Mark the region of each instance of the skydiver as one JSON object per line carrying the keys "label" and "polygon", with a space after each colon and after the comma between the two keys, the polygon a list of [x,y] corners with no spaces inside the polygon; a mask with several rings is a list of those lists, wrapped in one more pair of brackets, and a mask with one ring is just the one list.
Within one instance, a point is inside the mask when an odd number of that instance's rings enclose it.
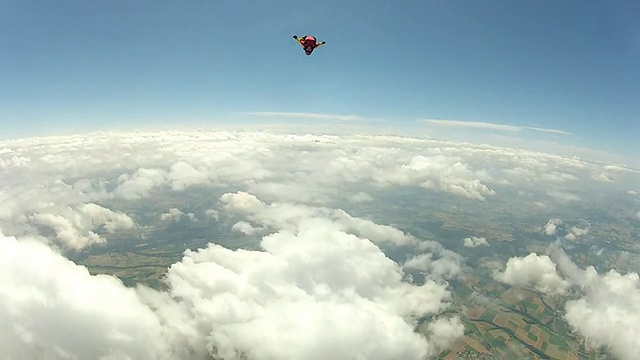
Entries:
{"label": "skydiver", "polygon": [[301,38],[298,38],[297,35],[293,35],[293,38],[298,41],[301,46],[302,46],[304,50],[306,55],[308,56],[317,48],[325,44],[327,43],[324,41],[318,43],[315,37],[313,36],[306,35]]}

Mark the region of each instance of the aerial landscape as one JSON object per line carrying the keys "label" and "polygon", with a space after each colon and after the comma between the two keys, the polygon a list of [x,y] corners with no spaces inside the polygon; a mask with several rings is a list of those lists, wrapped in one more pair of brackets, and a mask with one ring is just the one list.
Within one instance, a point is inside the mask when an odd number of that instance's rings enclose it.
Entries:
{"label": "aerial landscape", "polygon": [[[638,359],[640,355],[640,124],[640,107],[632,100],[640,95],[640,26],[632,20],[640,11],[630,0],[612,4],[462,4],[336,2],[302,6],[285,1],[267,5],[240,1],[232,3],[91,3],[64,0],[57,8],[42,1],[0,4],[0,38],[11,53],[0,61],[11,89],[0,88],[0,263],[0,359],[200,359],[204,360],[445,359]],[[307,29],[317,34],[317,45],[307,43]],[[549,27],[539,30],[536,16],[547,20]],[[352,40],[368,37],[376,46]],[[400,39],[409,31],[420,39]],[[391,17],[396,22],[371,28]],[[239,44],[235,34],[251,41]]]}

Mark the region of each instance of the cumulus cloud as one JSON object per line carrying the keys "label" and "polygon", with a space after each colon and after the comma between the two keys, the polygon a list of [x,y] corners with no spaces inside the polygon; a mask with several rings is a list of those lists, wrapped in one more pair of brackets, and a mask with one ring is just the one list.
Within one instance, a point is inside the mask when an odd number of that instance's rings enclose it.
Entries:
{"label": "cumulus cloud", "polygon": [[[572,328],[597,346],[607,346],[617,358],[624,360],[636,359],[640,349],[640,341],[638,335],[640,331],[640,286],[640,276],[635,272],[621,274],[612,269],[601,275],[591,266],[584,269],[579,269],[557,245],[551,245],[549,251],[551,257],[532,253],[523,258],[515,257],[510,259],[504,272],[498,275],[497,279],[514,286],[533,285],[540,291],[549,294],[555,294],[571,287],[577,288],[579,298],[566,301],[564,318]],[[532,274],[536,269],[540,271],[538,275]],[[543,282],[547,285],[540,286]]]}
{"label": "cumulus cloud", "polygon": [[564,239],[568,240],[573,241],[588,234],[590,225],[583,221],[585,223],[581,225],[583,226],[564,224],[562,219],[552,218],[540,229],[544,234],[552,236],[554,235],[563,236],[558,234],[558,232],[564,233]]}
{"label": "cumulus cloud", "polygon": [[168,212],[160,214],[160,218],[162,221],[171,222],[176,222],[181,220],[183,216],[187,218],[192,222],[197,220],[197,218],[194,213],[188,212],[190,213],[185,213],[183,212],[179,209],[175,208],[171,208]]}
{"label": "cumulus cloud", "polygon": [[611,270],[590,283],[582,298],[568,301],[565,307],[566,313],[565,318],[570,325],[584,336],[599,344],[609,346],[614,355],[623,360],[635,360],[640,352],[640,281],[637,273],[631,273],[623,275]]}
{"label": "cumulus cloud", "polygon": [[447,251],[438,255],[431,253],[417,255],[407,260],[404,264],[404,269],[414,270],[418,270],[431,277],[450,279],[455,277],[462,271],[462,260],[460,256],[452,252]]}
{"label": "cumulus cloud", "polygon": [[101,230],[107,233],[113,233],[117,231],[130,229],[134,227],[135,223],[128,215],[108,209],[96,204],[90,203],[82,205],[78,208],[68,208],[61,210],[58,214],[46,212],[36,213],[30,217],[34,223],[51,228],[56,232],[57,239],[61,241],[63,245],[74,250],[79,250],[87,246],[94,244],[104,243],[105,239],[97,233]]}
{"label": "cumulus cloud", "polygon": [[259,227],[255,227],[251,224],[245,221],[239,221],[232,226],[232,230],[240,232],[246,235],[251,235],[258,232],[262,230],[263,229]]}
{"label": "cumulus cloud", "polygon": [[116,278],[104,275],[91,276],[85,267],[78,266],[52,250],[43,243],[30,240],[19,241],[15,238],[0,235],[0,334],[3,340],[0,349],[0,358],[53,358],[57,359],[68,358],[96,359],[100,358],[171,359],[171,349],[163,338],[163,328],[159,319],[150,308],[142,303],[133,289],[127,288]]}
{"label": "cumulus cloud", "polygon": [[421,285],[412,285],[402,281],[402,273],[397,265],[389,259],[370,241],[342,231],[338,225],[324,218],[307,218],[301,221],[296,231],[284,229],[266,236],[261,243],[264,251],[231,251],[215,244],[195,252],[187,251],[182,262],[172,265],[167,278],[173,294],[183,299],[196,315],[199,322],[213,333],[210,337],[218,352],[226,358],[240,352],[257,359],[276,358],[318,359],[360,356],[375,359],[407,358],[418,359],[433,353],[440,345],[440,338],[450,338],[450,329],[444,328],[431,336],[438,342],[433,345],[414,332],[415,319],[426,314],[437,313],[445,307],[450,295],[443,286],[428,281]]}
{"label": "cumulus cloud", "polygon": [[497,272],[495,275],[496,280],[513,286],[522,287],[531,287],[546,294],[562,294],[567,290],[569,283],[557,274],[556,267],[549,257],[545,255],[542,256],[532,253],[523,258],[515,257],[510,258],[507,263],[504,272]]}
{"label": "cumulus cloud", "polygon": [[162,213],[159,218],[163,221],[179,221],[180,219],[184,214],[182,211],[176,208],[172,208],[166,213]]}
{"label": "cumulus cloud", "polygon": [[215,209],[207,209],[204,214],[211,218],[215,220],[219,220],[219,211]]}
{"label": "cumulus cloud", "polygon": [[123,174],[118,178],[119,186],[115,191],[115,195],[126,199],[133,200],[148,197],[151,191],[156,187],[163,184],[166,180],[166,172],[160,169],[150,169],[140,168],[133,175]]}
{"label": "cumulus cloud", "polygon": [[408,164],[400,169],[400,171],[382,178],[392,182],[397,181],[401,183],[409,179],[419,179],[420,185],[425,188],[432,188],[468,198],[480,200],[485,200],[486,196],[495,195],[495,191],[490,189],[479,180],[475,176],[468,166],[462,163],[455,158],[438,155],[427,157],[418,155],[412,158]]}
{"label": "cumulus cloud", "polygon": [[[362,357],[369,359],[419,359],[437,354],[463,335],[463,326],[458,318],[440,318],[428,326],[425,335],[415,332],[418,319],[446,310],[451,296],[445,285],[428,280],[420,284],[406,282],[401,267],[386,256],[376,244],[390,239],[404,244],[409,237],[398,230],[353,217],[343,212],[265,203],[248,193],[230,193],[222,196],[224,211],[243,218],[241,230],[253,229],[249,222],[270,226],[269,233],[262,238],[260,251],[232,250],[213,244],[196,251],[186,250],[183,259],[169,268],[166,277],[168,291],[162,292],[143,287],[127,288],[117,279],[104,275],[94,276],[41,243],[4,236],[0,241],[0,312],[0,335],[9,340],[0,353],[8,357],[33,356],[48,354],[80,358],[203,359],[214,355],[228,360],[240,355],[253,359],[289,358],[314,359]],[[54,331],[62,323],[70,331]]]}
{"label": "cumulus cloud", "polygon": [[573,227],[570,227],[565,236],[565,239],[569,240],[574,241],[579,237],[583,236],[587,234],[588,234],[589,230],[588,228],[583,229],[576,226],[571,226]]}
{"label": "cumulus cloud", "polygon": [[459,317],[454,317],[450,318],[439,318],[433,322],[428,324],[428,334],[430,334],[430,338],[435,348],[436,348],[440,351],[447,349],[453,341],[461,339],[464,335],[464,326]]}
{"label": "cumulus cloud", "polygon": [[391,226],[376,224],[371,221],[354,217],[343,211],[322,207],[313,207],[299,204],[283,203],[266,204],[259,199],[255,195],[240,191],[235,193],[227,193],[221,196],[220,201],[224,209],[230,213],[242,217],[244,222],[268,228],[284,228],[293,231],[301,224],[301,220],[311,217],[319,216],[327,219],[344,231],[349,231],[365,237],[378,244],[387,243],[397,245],[409,245],[416,244],[416,239]]}
{"label": "cumulus cloud", "polygon": [[555,219],[550,219],[547,223],[542,229],[545,235],[555,235],[557,231],[559,225],[562,225],[562,221],[561,219],[553,218]]}
{"label": "cumulus cloud", "polygon": [[473,237],[468,237],[463,240],[463,243],[465,247],[467,247],[489,246],[489,245],[487,241],[484,237],[479,237],[471,236]]}

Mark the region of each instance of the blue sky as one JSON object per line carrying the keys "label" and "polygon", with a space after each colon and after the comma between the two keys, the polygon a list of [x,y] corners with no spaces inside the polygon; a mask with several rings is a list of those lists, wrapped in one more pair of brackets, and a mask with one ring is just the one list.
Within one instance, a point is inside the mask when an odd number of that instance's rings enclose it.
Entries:
{"label": "blue sky", "polygon": [[[319,1],[244,0],[232,1],[122,1],[70,0],[50,1],[4,0],[0,2],[0,114],[2,138],[122,126],[200,122],[215,126],[218,121],[246,121],[248,116],[239,112],[290,112],[350,115],[386,120],[391,127],[414,127],[419,119],[437,119],[493,123],[520,127],[555,129],[572,133],[567,135],[538,132],[556,141],[639,155],[640,115],[640,7],[635,0],[602,1],[383,1],[379,0]],[[310,33],[328,43],[308,58],[290,36]],[[419,122],[419,126],[443,128],[442,124]],[[470,130],[462,122],[448,130]],[[473,129],[511,135],[513,131]]]}

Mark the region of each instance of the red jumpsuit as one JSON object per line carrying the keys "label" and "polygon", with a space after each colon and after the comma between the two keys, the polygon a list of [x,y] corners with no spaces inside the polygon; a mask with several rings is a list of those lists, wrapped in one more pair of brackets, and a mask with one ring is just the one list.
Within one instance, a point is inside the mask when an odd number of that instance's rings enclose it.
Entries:
{"label": "red jumpsuit", "polygon": [[315,49],[316,48],[324,44],[324,42],[318,43],[316,38],[313,36],[306,35],[306,36],[297,39],[301,45],[304,49],[306,55],[311,55],[311,54]]}

